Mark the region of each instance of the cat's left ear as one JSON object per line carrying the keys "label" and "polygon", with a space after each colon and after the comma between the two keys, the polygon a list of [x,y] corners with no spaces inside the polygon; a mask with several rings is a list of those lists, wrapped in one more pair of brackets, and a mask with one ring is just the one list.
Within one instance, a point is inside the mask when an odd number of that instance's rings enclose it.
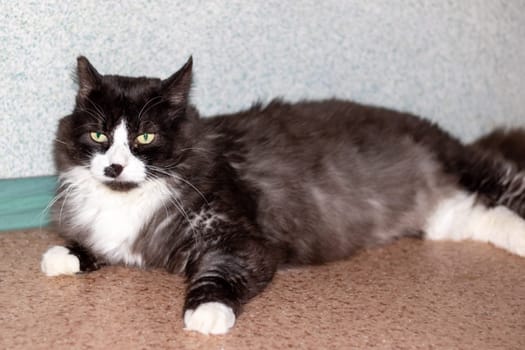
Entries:
{"label": "cat's left ear", "polygon": [[174,105],[179,106],[186,105],[188,101],[189,93],[191,88],[192,76],[192,57],[190,56],[184,66],[171,76],[167,79],[163,80],[162,85],[163,92],[168,100]]}

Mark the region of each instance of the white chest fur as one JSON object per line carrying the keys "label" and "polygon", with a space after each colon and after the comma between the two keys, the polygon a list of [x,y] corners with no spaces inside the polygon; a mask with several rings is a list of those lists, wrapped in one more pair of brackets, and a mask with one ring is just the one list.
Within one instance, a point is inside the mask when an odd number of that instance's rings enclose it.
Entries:
{"label": "white chest fur", "polygon": [[103,256],[111,263],[121,263],[141,266],[143,263],[141,255],[133,252],[132,247],[140,231],[151,218],[169,199],[171,194],[165,182],[161,180],[146,181],[136,188],[125,192],[120,192],[111,190],[92,177],[88,170],[81,168],[76,168],[61,176],[65,183],[71,187],[66,188],[65,203],[66,210],[71,217],[73,225],[81,227],[88,233],[87,240],[94,252]]}

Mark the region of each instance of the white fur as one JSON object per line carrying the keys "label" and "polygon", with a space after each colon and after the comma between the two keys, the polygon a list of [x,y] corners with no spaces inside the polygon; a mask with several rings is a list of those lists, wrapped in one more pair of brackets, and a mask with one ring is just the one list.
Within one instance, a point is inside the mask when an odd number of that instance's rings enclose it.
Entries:
{"label": "white fur", "polygon": [[[91,161],[90,169],[94,177],[100,181],[121,181],[139,183],[145,180],[146,176],[145,167],[144,163],[134,156],[129,149],[128,133],[124,119],[120,123],[115,129],[113,136],[113,141],[110,148],[104,153],[99,153],[95,154]],[[123,166],[123,172],[116,178],[108,177],[104,175],[104,169],[112,164],[118,164]]]}
{"label": "white fur", "polygon": [[185,330],[196,331],[205,334],[225,334],[234,326],[236,318],[231,308],[219,302],[208,302],[200,305],[194,310],[187,310],[184,315]]}
{"label": "white fur", "polygon": [[434,240],[451,240],[456,241],[468,239],[478,241],[491,243],[510,252],[525,257],[525,220],[509,209],[503,206],[489,208],[482,204],[477,202],[475,196],[462,192],[456,192],[455,194],[441,201],[432,215],[428,220],[425,228],[426,238]]}
{"label": "white fur", "polygon": [[47,276],[70,275],[80,272],[80,264],[79,260],[76,256],[69,254],[70,250],[62,246],[54,246],[49,249],[44,254],[41,261],[41,269]]}
{"label": "white fur", "polygon": [[157,210],[161,209],[174,193],[168,187],[164,180],[148,180],[140,183],[138,187],[125,192],[113,191],[92,176],[90,170],[82,167],[76,167],[60,176],[66,185],[71,187],[64,191],[71,191],[64,197],[68,208],[73,208],[74,212],[67,214],[73,216],[72,221],[74,225],[86,228],[90,235],[88,239],[90,246],[97,254],[102,255],[112,263],[124,263],[130,265],[142,265],[142,257],[132,252],[132,247],[139,232]]}

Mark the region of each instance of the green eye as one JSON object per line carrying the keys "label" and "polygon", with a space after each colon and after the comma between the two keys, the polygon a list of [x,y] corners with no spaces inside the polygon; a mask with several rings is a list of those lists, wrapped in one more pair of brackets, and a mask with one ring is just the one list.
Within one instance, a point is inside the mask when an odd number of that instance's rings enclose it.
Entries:
{"label": "green eye", "polygon": [[104,143],[108,141],[108,139],[106,135],[100,132],[90,132],[90,136],[92,140],[98,143]]}
{"label": "green eye", "polygon": [[138,136],[137,135],[136,141],[140,144],[144,145],[149,144],[155,139],[155,134],[153,133],[143,133]]}

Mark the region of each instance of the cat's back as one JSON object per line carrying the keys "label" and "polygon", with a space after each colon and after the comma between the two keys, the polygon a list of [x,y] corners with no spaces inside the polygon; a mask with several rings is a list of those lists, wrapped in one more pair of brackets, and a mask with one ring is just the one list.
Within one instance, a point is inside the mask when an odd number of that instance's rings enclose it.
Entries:
{"label": "cat's back", "polygon": [[226,149],[234,145],[243,148],[249,153],[255,153],[259,156],[270,152],[274,155],[282,154],[286,156],[290,154],[299,155],[306,153],[310,160],[313,153],[326,154],[329,150],[333,151],[351,146],[362,152],[375,152],[386,145],[410,143],[431,149],[438,145],[442,148],[449,144],[456,145],[457,141],[427,120],[405,113],[383,108],[346,101],[332,99],[321,101],[308,101],[296,103],[289,103],[278,100],[273,101],[265,106],[259,104],[243,112],[205,119],[206,135],[211,138],[217,137],[226,140]]}
{"label": "cat's back", "polygon": [[[348,256],[349,249],[369,245],[368,239],[388,241],[408,229],[421,226],[421,220],[439,197],[432,185],[439,182],[440,166],[431,150],[434,143],[444,146],[446,142],[454,144],[453,139],[429,122],[403,113],[342,101],[330,100],[318,102],[304,102],[292,104],[275,101],[265,107],[259,106],[237,114],[204,120],[206,137],[218,140],[219,151],[254,192],[257,199],[257,220],[260,227],[280,241],[290,241],[290,261],[323,261]],[[311,251],[302,251],[299,247],[318,247]],[[334,239],[329,242],[321,237],[326,234]]]}

